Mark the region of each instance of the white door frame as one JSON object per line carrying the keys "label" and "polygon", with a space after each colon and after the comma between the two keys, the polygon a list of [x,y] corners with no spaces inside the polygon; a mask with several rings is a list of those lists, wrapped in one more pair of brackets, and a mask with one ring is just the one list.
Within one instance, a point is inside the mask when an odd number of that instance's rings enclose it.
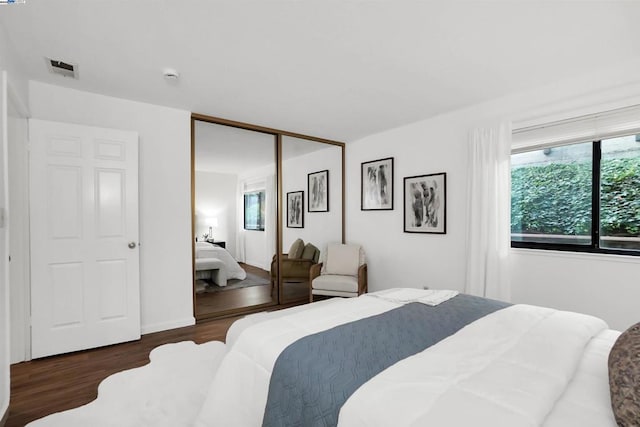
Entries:
{"label": "white door frame", "polygon": [[[30,278],[29,211],[28,197],[29,193],[28,170],[28,124],[29,112],[15,92],[9,80],[7,91],[8,98],[9,160],[9,192],[11,211],[9,216],[10,232],[10,247],[11,261],[9,266],[10,270],[11,350],[11,364],[31,360],[30,298]],[[12,125],[12,120],[17,120],[24,129],[24,137],[18,140],[16,135],[11,135]]]}
{"label": "white door frame", "polygon": [[8,253],[9,245],[8,220],[8,176],[7,141],[7,97],[6,93],[7,81],[7,72],[0,69],[0,232],[2,236],[0,250],[0,424],[4,424],[9,411],[10,391],[10,343],[9,286],[9,270]]}

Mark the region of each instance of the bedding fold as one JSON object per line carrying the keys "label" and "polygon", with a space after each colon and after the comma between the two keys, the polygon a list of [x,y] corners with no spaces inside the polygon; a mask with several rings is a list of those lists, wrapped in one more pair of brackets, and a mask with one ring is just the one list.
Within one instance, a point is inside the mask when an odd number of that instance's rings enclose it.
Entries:
{"label": "bedding fold", "polygon": [[395,288],[391,289],[367,294],[367,296],[380,298],[385,300],[402,304],[413,303],[413,302],[425,304],[431,306],[435,306],[444,302],[454,297],[460,293],[458,291],[450,290],[435,290],[427,289],[405,288]]}

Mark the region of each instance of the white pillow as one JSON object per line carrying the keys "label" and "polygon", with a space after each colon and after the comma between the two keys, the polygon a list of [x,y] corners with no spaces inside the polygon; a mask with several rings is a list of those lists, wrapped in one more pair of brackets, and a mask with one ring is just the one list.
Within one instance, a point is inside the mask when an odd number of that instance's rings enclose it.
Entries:
{"label": "white pillow", "polygon": [[357,275],[358,268],[360,264],[360,245],[329,244],[326,252],[327,256],[325,272],[326,274],[349,275],[353,276]]}

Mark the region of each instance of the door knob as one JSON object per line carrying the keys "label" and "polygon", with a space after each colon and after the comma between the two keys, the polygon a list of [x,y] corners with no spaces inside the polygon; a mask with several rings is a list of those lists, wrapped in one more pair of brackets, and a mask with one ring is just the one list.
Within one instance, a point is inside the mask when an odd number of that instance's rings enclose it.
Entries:
{"label": "door knob", "polygon": [[136,247],[136,243],[134,242],[130,242],[129,241],[128,246],[130,249],[134,249]]}

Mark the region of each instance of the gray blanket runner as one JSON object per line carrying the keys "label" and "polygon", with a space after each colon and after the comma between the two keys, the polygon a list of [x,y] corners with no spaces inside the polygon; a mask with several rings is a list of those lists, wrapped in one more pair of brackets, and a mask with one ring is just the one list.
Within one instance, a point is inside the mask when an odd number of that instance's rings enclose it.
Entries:
{"label": "gray blanket runner", "polygon": [[466,325],[488,314],[503,308],[511,304],[461,294],[434,307],[418,303],[411,303],[378,315],[362,319],[302,338],[288,346],[280,355],[275,364],[270,381],[268,398],[262,426],[337,426],[339,410],[355,390],[378,373],[397,362],[419,352],[453,334]]}

